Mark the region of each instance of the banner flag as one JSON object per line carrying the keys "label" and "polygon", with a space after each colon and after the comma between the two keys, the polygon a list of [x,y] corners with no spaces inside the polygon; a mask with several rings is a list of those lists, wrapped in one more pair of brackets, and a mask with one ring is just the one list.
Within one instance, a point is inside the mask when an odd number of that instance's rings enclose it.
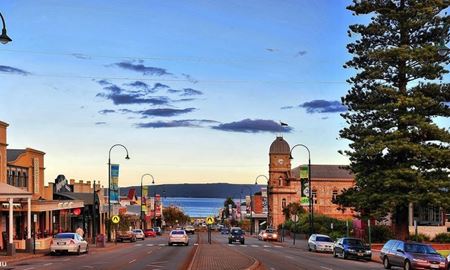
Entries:
{"label": "banner flag", "polygon": [[309,174],[308,169],[309,169],[307,165],[303,165],[301,166],[300,167],[300,179],[307,179],[309,178]]}
{"label": "banner flag", "polygon": [[110,189],[111,198],[110,199],[111,203],[119,203],[119,187],[118,183],[119,179],[119,164],[111,164],[110,170],[111,174],[111,186],[109,187]]}

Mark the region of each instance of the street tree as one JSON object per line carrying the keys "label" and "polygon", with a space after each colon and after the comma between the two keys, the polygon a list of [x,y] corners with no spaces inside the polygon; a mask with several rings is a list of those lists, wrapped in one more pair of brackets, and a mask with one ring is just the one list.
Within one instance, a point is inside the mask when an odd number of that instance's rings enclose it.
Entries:
{"label": "street tree", "polygon": [[349,169],[355,174],[355,187],[344,190],[335,200],[342,208],[353,207],[362,218],[371,218],[382,219],[390,215],[396,236],[404,239],[408,237],[408,209],[411,204],[422,206],[435,206],[450,209],[450,137],[448,121],[450,114],[450,84],[442,83],[443,75],[447,73],[445,65],[449,64],[449,57],[438,53],[439,43],[449,41],[448,27],[449,17],[444,11],[448,6],[447,0],[355,0],[348,8],[356,16],[361,16],[369,23],[351,25],[348,32],[353,41],[346,46],[353,58],[344,65],[345,68],[354,68],[357,74],[347,80],[351,88],[341,101],[349,110],[342,114],[348,125],[340,131],[340,137],[350,141],[349,149],[340,152],[348,156],[350,160]]}
{"label": "street tree", "polygon": [[163,213],[164,219],[166,223],[172,225],[172,226],[178,224],[185,224],[189,222],[190,221],[190,217],[183,212],[180,208],[172,206],[168,207],[163,208]]}
{"label": "street tree", "polygon": [[228,218],[232,213],[230,211],[230,206],[231,204],[231,209],[237,208],[235,203],[231,197],[229,197],[224,201],[224,205],[223,218]]}

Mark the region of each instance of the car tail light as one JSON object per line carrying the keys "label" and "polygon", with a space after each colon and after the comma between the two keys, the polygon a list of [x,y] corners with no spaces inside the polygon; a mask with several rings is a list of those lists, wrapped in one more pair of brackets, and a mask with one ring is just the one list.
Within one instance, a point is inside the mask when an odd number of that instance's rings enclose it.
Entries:
{"label": "car tail light", "polygon": [[267,237],[267,233],[264,233],[263,236],[266,237]]}

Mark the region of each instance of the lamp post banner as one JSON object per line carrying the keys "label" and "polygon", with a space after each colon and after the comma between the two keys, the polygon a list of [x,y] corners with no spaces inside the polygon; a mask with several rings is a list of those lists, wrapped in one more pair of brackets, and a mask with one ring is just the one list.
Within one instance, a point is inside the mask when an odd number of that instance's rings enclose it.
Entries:
{"label": "lamp post banner", "polygon": [[246,199],[246,214],[249,215],[250,215],[251,211],[251,196],[247,195],[245,199]]}
{"label": "lamp post banner", "polygon": [[155,197],[155,216],[157,217],[161,217],[161,198],[159,194],[156,194]]}
{"label": "lamp post banner", "polygon": [[142,194],[141,195],[143,199],[143,204],[146,204],[148,195],[148,186],[143,186]]}
{"label": "lamp post banner", "polygon": [[300,200],[301,205],[309,205],[309,183],[307,179],[302,179],[301,182],[301,202]]}
{"label": "lamp post banner", "polygon": [[301,166],[300,167],[300,179],[308,179],[309,176],[308,167],[307,165],[303,165]]}
{"label": "lamp post banner", "polygon": [[267,188],[263,187],[261,188],[262,198],[263,210],[263,214],[267,214],[268,212],[268,201],[267,192]]}
{"label": "lamp post banner", "polygon": [[119,187],[118,183],[119,179],[119,164],[111,164],[110,173],[111,171],[111,186],[109,187],[111,191],[111,195],[110,202],[113,203],[119,203]]}

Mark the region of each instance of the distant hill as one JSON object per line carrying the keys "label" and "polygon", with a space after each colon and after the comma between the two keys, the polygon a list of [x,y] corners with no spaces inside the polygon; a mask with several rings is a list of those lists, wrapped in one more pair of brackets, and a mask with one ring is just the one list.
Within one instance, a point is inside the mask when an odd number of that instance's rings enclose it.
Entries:
{"label": "distant hill", "polygon": [[[149,185],[149,193],[152,197],[156,193],[168,197],[180,197],[203,198],[226,198],[228,197],[239,198],[242,190],[242,196],[243,198],[251,192],[254,193],[260,191],[261,187],[266,185],[237,184],[217,183],[209,183],[207,184],[173,184],[153,185]],[[120,195],[127,196],[129,188],[135,188],[138,196],[141,194],[140,186],[132,186],[128,187],[120,187]]]}

